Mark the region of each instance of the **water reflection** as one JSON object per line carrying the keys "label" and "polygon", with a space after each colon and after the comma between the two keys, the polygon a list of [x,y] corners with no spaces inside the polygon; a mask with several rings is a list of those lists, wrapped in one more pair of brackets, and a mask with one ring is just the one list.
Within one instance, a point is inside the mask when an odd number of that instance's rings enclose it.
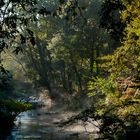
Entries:
{"label": "water reflection", "polygon": [[25,112],[22,113],[16,118],[15,125],[12,130],[10,135],[5,139],[8,140],[87,140],[88,138],[88,136],[85,131],[84,127],[77,127],[77,133],[73,128],[64,130],[60,127],[58,127],[57,122],[59,122],[65,115],[64,114],[48,114],[47,112],[47,108],[40,108],[42,109],[38,109]]}

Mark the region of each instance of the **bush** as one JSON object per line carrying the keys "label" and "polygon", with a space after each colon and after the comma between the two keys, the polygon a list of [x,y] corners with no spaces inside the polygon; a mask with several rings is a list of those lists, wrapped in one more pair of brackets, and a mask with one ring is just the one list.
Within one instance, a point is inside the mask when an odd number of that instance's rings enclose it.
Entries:
{"label": "bush", "polygon": [[129,139],[129,137],[136,137],[136,136],[140,138],[140,96],[134,96],[130,98],[122,98],[123,94],[124,93],[119,93],[119,90],[117,89],[116,82],[109,78],[107,79],[98,78],[91,82],[90,83],[89,87],[90,91],[89,95],[95,98],[93,106],[96,108],[93,112],[95,117],[101,121],[100,128],[101,137],[103,137],[103,139],[109,139],[122,140]]}
{"label": "bush", "polygon": [[15,101],[13,100],[0,100],[0,119],[1,117],[0,121],[3,117],[3,119],[13,119],[20,113],[27,110],[31,109],[32,106],[29,104],[24,103]]}

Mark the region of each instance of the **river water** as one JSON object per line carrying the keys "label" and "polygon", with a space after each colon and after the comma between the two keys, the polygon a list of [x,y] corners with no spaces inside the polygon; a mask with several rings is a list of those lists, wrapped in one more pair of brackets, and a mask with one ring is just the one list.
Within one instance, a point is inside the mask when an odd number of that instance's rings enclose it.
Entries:
{"label": "river water", "polygon": [[[98,128],[93,128],[93,126],[88,125],[86,128],[80,124],[77,124],[70,127],[66,128],[59,127],[58,123],[63,120],[67,119],[67,117],[72,116],[72,113],[68,112],[65,111],[65,112],[59,110],[51,111],[53,110],[48,110],[48,108],[44,107],[45,108],[41,108],[21,113],[16,119],[15,121],[15,125],[11,131],[11,132],[6,138],[6,140],[88,140],[90,139],[88,138],[93,136],[93,131]],[[88,129],[88,133],[87,131]],[[90,134],[91,132],[91,136]]]}

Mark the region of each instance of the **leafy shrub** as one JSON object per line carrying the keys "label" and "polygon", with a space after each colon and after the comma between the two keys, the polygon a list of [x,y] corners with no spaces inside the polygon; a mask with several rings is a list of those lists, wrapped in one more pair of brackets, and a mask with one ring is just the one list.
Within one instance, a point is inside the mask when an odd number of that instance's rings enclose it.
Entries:
{"label": "leafy shrub", "polygon": [[12,100],[0,100],[0,113],[1,115],[0,116],[4,118],[5,117],[14,117],[20,113],[27,110],[31,109],[32,106],[30,104],[19,102]]}
{"label": "leafy shrub", "polygon": [[116,82],[112,80],[113,79],[109,77],[108,79],[98,78],[94,79],[94,81],[89,83],[89,88],[90,92],[89,95],[90,97],[94,97],[96,99],[93,104],[94,108],[96,108],[93,113],[95,118],[101,120],[100,129],[101,137],[103,137],[105,139],[117,139],[121,140],[127,139],[132,136],[135,137],[137,136],[140,137],[140,97],[138,96],[133,97],[129,98],[126,99],[119,95],[124,95],[121,93],[117,90]]}

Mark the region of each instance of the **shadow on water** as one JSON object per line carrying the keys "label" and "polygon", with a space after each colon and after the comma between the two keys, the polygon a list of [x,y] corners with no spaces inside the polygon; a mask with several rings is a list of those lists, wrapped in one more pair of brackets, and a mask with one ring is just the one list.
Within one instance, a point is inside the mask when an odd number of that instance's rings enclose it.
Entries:
{"label": "shadow on water", "polygon": [[89,134],[86,133],[84,128],[78,127],[77,127],[75,131],[73,128],[69,129],[64,129],[61,127],[59,127],[58,122],[63,119],[65,119],[65,114],[61,113],[48,113],[48,110],[45,108],[41,108],[33,110],[21,113],[16,119],[15,124],[12,128],[11,126],[11,131],[8,130],[6,133],[2,133],[8,137],[1,137],[4,138],[0,140],[88,140]]}
{"label": "shadow on water", "polygon": [[7,136],[11,135],[11,131],[14,126],[14,123],[12,121],[4,120],[0,120],[0,140],[6,140],[7,138]]}

